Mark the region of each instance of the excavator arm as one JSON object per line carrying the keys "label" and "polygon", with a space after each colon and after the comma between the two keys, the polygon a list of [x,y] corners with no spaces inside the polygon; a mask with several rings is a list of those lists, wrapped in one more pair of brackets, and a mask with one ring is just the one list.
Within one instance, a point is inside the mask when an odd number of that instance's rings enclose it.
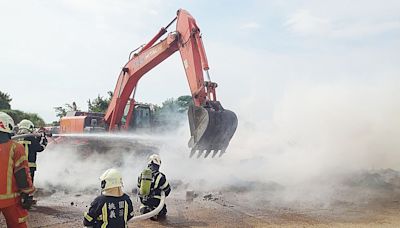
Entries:
{"label": "excavator arm", "polygon": [[[237,118],[235,114],[228,110],[224,109],[216,97],[216,91],[217,83],[211,82],[208,72],[209,68],[199,28],[195,20],[187,11],[180,9],[177,13],[177,17],[169,23],[166,27],[161,29],[138,53],[135,53],[122,69],[117,82],[112,99],[107,110],[105,117],[105,121],[108,125],[110,131],[120,128],[126,128],[129,126],[133,111],[135,102],[134,98],[135,92],[138,82],[142,76],[174,53],[179,50],[191,92],[194,105],[189,108],[188,113],[191,135],[189,146],[192,149],[191,156],[198,152],[198,158],[202,155],[206,157],[212,152],[213,157],[220,152],[220,156],[224,153],[237,127]],[[168,34],[166,38],[157,43],[156,42],[167,32],[167,28],[176,20],[176,31]],[[128,101],[130,101],[130,105],[125,124],[121,121]],[[208,81],[204,81],[203,72],[206,72]]]}
{"label": "excavator arm", "polygon": [[[105,121],[109,126],[109,130],[111,131],[117,128],[121,127],[121,122],[124,112],[128,100],[134,101],[134,97],[129,98],[136,87],[139,80],[142,76],[178,50],[177,44],[178,40],[175,34],[169,34],[168,37],[157,44],[147,49],[143,49],[137,54],[125,65],[120,73],[112,98],[105,115]],[[129,126],[125,122],[126,127]]]}

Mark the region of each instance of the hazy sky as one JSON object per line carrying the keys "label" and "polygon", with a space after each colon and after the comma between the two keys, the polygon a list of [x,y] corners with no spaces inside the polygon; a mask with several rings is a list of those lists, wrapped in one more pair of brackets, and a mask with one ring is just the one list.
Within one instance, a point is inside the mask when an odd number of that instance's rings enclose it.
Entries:
{"label": "hazy sky", "polygon": [[[361,85],[374,86],[383,83],[400,83],[400,0],[375,1],[371,0],[336,1],[282,1],[278,0],[264,1],[192,1],[76,0],[10,1],[0,0],[0,65],[1,91],[9,93],[12,97],[12,108],[38,113],[48,122],[56,119],[53,107],[74,101],[83,110],[87,110],[87,100],[114,89],[118,74],[128,58],[129,52],[150,40],[159,29],[171,21],[180,7],[188,10],[196,19],[202,33],[210,67],[211,79],[219,83],[218,96],[224,106],[237,112],[240,119],[250,120],[268,118],[275,103],[281,99],[287,91],[299,84],[312,86],[321,84],[336,85]],[[138,101],[160,103],[167,98],[190,94],[178,52],[141,79],[136,97]]]}

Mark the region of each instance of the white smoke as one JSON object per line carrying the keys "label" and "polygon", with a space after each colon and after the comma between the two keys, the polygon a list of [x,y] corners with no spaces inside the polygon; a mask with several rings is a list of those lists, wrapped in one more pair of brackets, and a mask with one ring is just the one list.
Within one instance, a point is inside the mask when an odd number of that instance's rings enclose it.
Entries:
{"label": "white smoke", "polygon": [[[325,199],[334,191],[332,187],[341,175],[362,170],[385,168],[400,169],[400,98],[400,83],[383,83],[372,85],[331,85],[294,85],[288,88],[283,98],[277,101],[273,107],[265,107],[259,100],[247,101],[242,110],[234,110],[239,118],[239,127],[226,153],[220,158],[190,158],[187,143],[189,132],[187,125],[164,135],[154,135],[140,136],[157,142],[156,146],[162,158],[161,169],[169,180],[182,181],[184,187],[201,191],[224,189],[237,185],[254,182],[265,183],[276,183],[291,190],[285,192],[284,199],[298,199],[307,195],[314,198]],[[104,170],[116,165],[113,162],[120,153],[111,153],[101,156],[94,154],[85,159],[80,158],[79,151],[58,149],[53,151],[46,151],[39,155],[39,165],[36,184],[43,187],[47,184],[60,185],[73,189],[97,188],[99,184],[98,178]],[[126,191],[130,191],[136,184],[137,176],[146,164],[146,158],[136,156],[131,153],[124,153],[118,167],[123,174]],[[246,115],[248,108],[253,108],[253,112],[263,112],[269,109],[273,110],[272,118],[248,119]]]}

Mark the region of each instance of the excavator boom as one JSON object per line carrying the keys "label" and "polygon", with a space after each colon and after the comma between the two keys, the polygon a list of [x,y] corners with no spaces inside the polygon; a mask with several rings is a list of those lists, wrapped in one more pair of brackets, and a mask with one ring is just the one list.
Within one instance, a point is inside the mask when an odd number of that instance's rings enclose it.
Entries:
{"label": "excavator boom", "polygon": [[[128,128],[135,102],[134,97],[137,84],[142,76],[174,53],[179,50],[193,100],[193,106],[189,107],[188,115],[191,134],[188,146],[192,149],[191,156],[198,152],[198,157],[204,155],[206,158],[211,152],[213,157],[220,152],[220,156],[224,153],[237,127],[237,116],[231,111],[224,109],[216,97],[216,90],[217,84],[211,81],[208,71],[209,69],[208,63],[199,29],[194,18],[186,10],[180,9],[177,13],[177,17],[172,20],[166,27],[161,29],[139,52],[134,54],[133,56],[123,68],[118,79],[111,102],[105,115],[105,121],[108,125],[110,131],[121,128]],[[176,20],[176,31],[168,34],[166,38],[157,43],[156,42],[167,32],[167,28]],[[125,123],[121,122],[127,102],[130,101],[130,106]],[[204,80],[203,72],[206,72],[207,77],[207,81]]]}

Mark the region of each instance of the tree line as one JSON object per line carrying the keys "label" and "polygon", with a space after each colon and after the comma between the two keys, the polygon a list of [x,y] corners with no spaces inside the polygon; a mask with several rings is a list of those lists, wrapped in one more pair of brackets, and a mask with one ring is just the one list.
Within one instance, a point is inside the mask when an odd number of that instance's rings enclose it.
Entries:
{"label": "tree line", "polygon": [[[162,121],[171,117],[171,115],[181,114],[185,113],[188,109],[189,105],[192,104],[192,97],[187,95],[181,96],[176,99],[174,98],[170,98],[166,100],[160,105],[154,105],[154,117]],[[0,111],[4,112],[8,114],[14,119],[15,123],[19,123],[22,119],[28,119],[32,121],[36,126],[41,127],[46,125],[45,121],[36,113],[25,112],[20,110],[12,109],[11,105],[12,97],[7,93],[0,91]],[[88,112],[94,112],[105,113],[113,95],[113,92],[109,91],[106,97],[104,97],[99,94],[96,98],[87,100]],[[54,109],[58,118],[64,117],[68,111],[79,110],[79,109],[74,102],[72,103],[66,103],[62,106],[54,107]],[[57,121],[53,123],[53,124],[57,124]]]}
{"label": "tree line", "polygon": [[[171,98],[167,99],[160,105],[154,105],[156,114],[160,114],[169,112],[172,113],[185,113],[188,109],[189,105],[193,103],[191,96],[185,95],[177,98],[178,99]],[[105,113],[111,101],[114,92],[108,91],[108,96],[104,97],[99,94],[96,98],[87,100],[88,113],[89,112]],[[67,112],[72,111],[81,111],[74,103],[66,103],[62,106],[53,107],[56,113],[56,116],[60,118],[66,116]]]}
{"label": "tree line", "polygon": [[4,112],[11,116],[16,124],[20,122],[20,121],[24,119],[28,119],[32,121],[36,127],[41,127],[45,126],[45,122],[38,114],[34,113],[25,112],[20,110],[12,109],[11,104],[12,99],[10,95],[7,93],[0,91],[0,111]]}
{"label": "tree line", "polygon": [[[189,105],[193,104],[192,97],[188,95],[184,95],[177,98],[170,98],[166,100],[160,105],[154,105],[154,111],[153,116],[160,122],[167,122],[173,116],[180,118],[182,116],[178,114],[184,114],[189,109]],[[99,95],[93,99],[89,99],[87,102],[87,108],[88,112],[105,113],[111,101],[114,92],[108,91],[106,97]],[[71,103],[65,103],[64,105],[55,107],[54,108],[57,117],[61,118],[66,116],[67,112],[74,111],[81,111],[79,107],[76,106],[75,102]],[[56,122],[53,124],[57,124]]]}

